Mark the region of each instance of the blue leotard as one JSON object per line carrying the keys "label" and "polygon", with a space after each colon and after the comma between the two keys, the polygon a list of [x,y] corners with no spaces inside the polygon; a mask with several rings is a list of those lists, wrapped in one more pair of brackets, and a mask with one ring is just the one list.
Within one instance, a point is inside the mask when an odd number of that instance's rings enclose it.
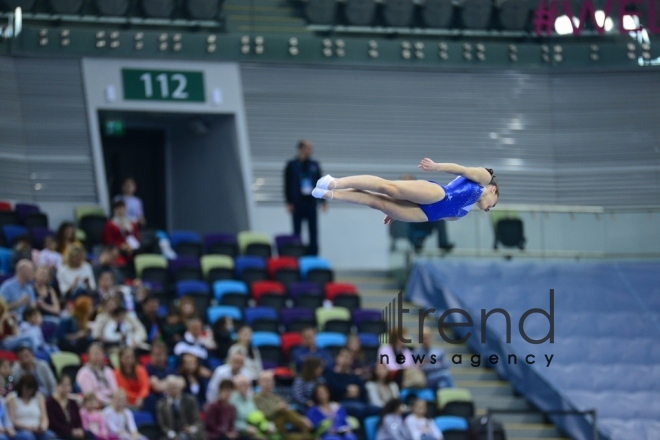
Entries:
{"label": "blue leotard", "polygon": [[464,217],[481,196],[484,188],[475,182],[467,179],[460,175],[445,186],[437,182],[429,180],[431,182],[437,184],[443,188],[445,192],[445,197],[440,201],[430,204],[419,204],[419,206],[426,215],[429,221],[436,221],[445,218],[457,218]]}

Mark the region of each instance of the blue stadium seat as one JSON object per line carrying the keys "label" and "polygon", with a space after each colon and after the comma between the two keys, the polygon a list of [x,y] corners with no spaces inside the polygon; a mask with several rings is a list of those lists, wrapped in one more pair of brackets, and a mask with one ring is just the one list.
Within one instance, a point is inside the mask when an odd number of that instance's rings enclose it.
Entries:
{"label": "blue stadium seat", "polygon": [[434,419],[435,423],[442,432],[449,430],[463,431],[467,431],[468,427],[468,423],[466,419],[462,417],[452,416],[439,416]]}
{"label": "blue stadium seat", "polygon": [[316,343],[319,349],[323,349],[327,347],[334,346],[340,346],[342,347],[346,345],[347,339],[346,335],[340,333],[328,332],[321,332],[316,335]]}
{"label": "blue stadium seat", "polygon": [[313,269],[331,269],[330,264],[326,259],[320,257],[310,256],[306,256],[300,258],[298,262],[301,276],[305,280],[308,272]]}
{"label": "blue stadium seat", "polygon": [[26,227],[22,226],[14,225],[6,225],[2,227],[2,228],[5,239],[5,243],[9,246],[13,246],[14,240],[23,235],[26,235],[28,231]]}
{"label": "blue stadium seat", "polygon": [[246,324],[251,325],[254,321],[262,319],[271,320],[278,320],[278,314],[276,310],[272,308],[268,307],[252,307],[245,310],[245,320]]}
{"label": "blue stadium seat", "polygon": [[12,253],[11,249],[4,248],[0,248],[0,274],[6,274],[13,273],[13,269],[11,266],[11,257]]}
{"label": "blue stadium seat", "polygon": [[371,416],[364,419],[363,424],[364,429],[366,438],[366,440],[375,440],[377,429],[377,425],[380,418],[379,416]]}
{"label": "blue stadium seat", "polygon": [[134,411],[133,414],[135,421],[136,426],[138,426],[155,423],[154,417],[149,412],[141,411]]}
{"label": "blue stadium seat", "polygon": [[244,270],[253,268],[266,270],[266,263],[264,259],[260,257],[254,256],[239,256],[235,258],[235,270],[238,276],[240,276]]}
{"label": "blue stadium seat", "polygon": [[358,337],[362,346],[365,347],[376,347],[380,346],[380,343],[378,335],[371,333],[359,333]]}
{"label": "blue stadium seat", "polygon": [[405,388],[400,390],[400,397],[401,401],[405,403],[408,398],[413,394],[417,399],[421,399],[426,401],[431,402],[435,405],[436,399],[436,394],[434,390],[428,388],[420,389]]}
{"label": "blue stadium seat", "polygon": [[270,332],[254,332],[252,335],[252,346],[256,347],[267,346],[274,346],[281,347],[281,342],[280,337],[278,334]]}
{"label": "blue stadium seat", "polygon": [[176,282],[176,291],[178,298],[186,295],[209,295],[210,291],[208,284],[206,282],[197,280],[185,280]]}
{"label": "blue stadium seat", "polygon": [[208,317],[208,321],[211,325],[217,321],[220,317],[228,316],[235,320],[240,321],[242,320],[242,312],[238,308],[230,306],[213,306],[208,309],[207,313]]}
{"label": "blue stadium seat", "polygon": [[239,293],[248,294],[248,289],[247,284],[241,281],[229,280],[220,280],[213,283],[213,292],[215,298],[219,303],[223,295],[230,293]]}
{"label": "blue stadium seat", "polygon": [[170,244],[173,249],[177,247],[178,244],[183,243],[196,243],[201,244],[202,242],[200,235],[198,233],[191,231],[173,231],[169,233],[169,238]]}

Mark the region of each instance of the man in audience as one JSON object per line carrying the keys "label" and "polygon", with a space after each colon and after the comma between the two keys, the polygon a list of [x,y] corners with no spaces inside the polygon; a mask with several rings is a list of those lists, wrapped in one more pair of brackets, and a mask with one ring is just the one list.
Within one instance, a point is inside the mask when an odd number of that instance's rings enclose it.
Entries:
{"label": "man in audience", "polygon": [[[260,392],[253,398],[257,409],[263,413],[266,418],[274,423],[278,434],[282,435],[285,440],[312,440],[311,432],[312,426],[311,421],[290,408],[285,400],[280,396],[273,392],[275,382],[273,371],[263,371],[259,378],[259,386]],[[288,422],[301,432],[297,433],[287,432],[286,425]]]}
{"label": "man in audience", "polygon": [[251,382],[247,377],[239,375],[235,377],[234,382],[235,386],[235,390],[230,399],[230,403],[236,408],[236,416],[235,427],[238,432],[248,437],[259,439],[263,439],[262,433],[254,426],[248,423],[248,418],[258,411],[254,401]]}
{"label": "man in audience", "polygon": [[17,360],[12,369],[12,374],[15,384],[25,374],[29,373],[35,376],[39,385],[38,391],[47,397],[52,395],[56,388],[57,383],[52,371],[46,362],[35,358],[31,347],[27,346],[21,346],[16,351]]}
{"label": "man in audience", "polygon": [[[295,158],[287,163],[284,174],[284,187],[287,209],[292,216],[294,233],[300,236],[302,229],[302,221],[306,219],[309,232],[309,243],[308,254],[313,255],[318,255],[317,207],[319,202],[311,194],[316,184],[317,180],[321,178],[322,174],[319,163],[311,159],[313,148],[312,142],[308,140],[300,140],[297,146],[297,154]],[[320,200],[323,211],[327,210],[327,204],[325,200]]]}
{"label": "man in audience", "polygon": [[361,420],[372,415],[379,415],[381,408],[369,404],[365,385],[362,379],[352,371],[353,357],[350,351],[346,348],[342,348],[336,356],[334,367],[323,374],[330,393],[330,397],[331,401],[339,402],[345,409],[348,414]]}
{"label": "man in audience", "polygon": [[204,429],[199,417],[199,410],[196,399],[191,395],[182,393],[184,386],[184,379],[174,375],[170,375],[165,378],[166,396],[158,401],[156,415],[159,426],[169,439],[184,440],[201,440],[205,438],[204,433]]}
{"label": "man in audience", "polygon": [[202,339],[203,327],[201,320],[198,318],[192,318],[187,321],[186,326],[187,330],[182,341],[177,343],[174,349],[174,353],[176,356],[180,356],[185,353],[193,354],[201,360],[205,362],[208,358],[208,349],[204,344]]}
{"label": "man in audience", "polygon": [[167,384],[165,380],[167,376],[176,374],[174,370],[168,365],[167,358],[168,350],[166,345],[159,341],[155,341],[151,346],[150,361],[145,367],[149,376],[150,388],[150,395],[144,400],[144,409],[148,411],[155,408],[155,402],[163,397],[166,390]]}
{"label": "man in audience", "polygon": [[158,312],[160,305],[160,301],[157,296],[149,295],[141,303],[139,310],[138,317],[145,329],[148,335],[147,342],[152,343],[153,341],[160,333],[162,319],[158,316]]}
{"label": "man in audience", "polygon": [[9,311],[15,312],[18,320],[22,319],[23,312],[26,307],[31,305],[35,305],[36,301],[36,296],[33,288],[31,284],[34,278],[34,265],[30,260],[22,259],[16,265],[15,272],[15,276],[5,281],[0,288],[0,295],[6,300]]}
{"label": "man in audience", "polygon": [[217,367],[213,373],[207,388],[207,402],[213,402],[216,400],[218,387],[221,381],[226,380],[233,380],[239,375],[247,377],[250,381],[254,380],[249,369],[244,366],[245,359],[243,354],[240,352],[234,352],[230,357],[227,364]]}
{"label": "man in audience", "polygon": [[239,435],[235,428],[236,410],[229,402],[231,395],[235,388],[233,381],[226,379],[215,385],[217,390],[213,393],[217,400],[214,399],[212,404],[208,407],[205,417],[205,428],[208,440],[217,440],[238,439]]}
{"label": "man in audience", "polygon": [[300,371],[302,364],[307,357],[313,356],[322,360],[324,364],[324,369],[330,369],[333,362],[332,357],[329,352],[322,349],[317,348],[316,343],[316,332],[315,328],[310,326],[305,328],[301,332],[301,346],[297,348],[293,351],[293,357],[297,371]]}
{"label": "man in audience", "polygon": [[[424,356],[422,363],[421,368],[425,375],[427,380],[428,387],[436,389],[438,388],[453,387],[454,383],[450,373],[449,364],[444,350],[440,348],[432,347],[433,333],[429,327],[424,327],[423,332],[423,344],[414,351],[414,355],[420,356]],[[435,363],[431,363],[432,357],[435,357]]]}

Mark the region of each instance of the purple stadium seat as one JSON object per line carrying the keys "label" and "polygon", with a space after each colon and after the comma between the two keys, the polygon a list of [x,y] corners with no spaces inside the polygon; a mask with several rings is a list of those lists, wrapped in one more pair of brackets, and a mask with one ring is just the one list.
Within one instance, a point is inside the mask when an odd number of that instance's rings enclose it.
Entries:
{"label": "purple stadium seat", "polygon": [[186,279],[202,279],[200,262],[198,258],[187,256],[180,256],[174,259],[168,260],[168,267],[170,274],[175,281]]}
{"label": "purple stadium seat", "polygon": [[37,205],[21,203],[17,203],[14,209],[18,216],[21,223],[24,223],[26,218],[30,214],[38,213],[41,211]]}
{"label": "purple stadium seat", "polygon": [[32,238],[33,243],[33,247],[40,250],[44,248],[43,247],[44,239],[48,236],[55,236],[55,232],[47,228],[37,227],[30,228],[29,232]]}
{"label": "purple stadium seat", "polygon": [[238,252],[238,247],[236,235],[228,233],[209,233],[204,236],[204,247],[207,254],[219,254],[228,255],[235,257]]}
{"label": "purple stadium seat", "polygon": [[364,322],[369,321],[382,321],[382,311],[378,310],[370,309],[361,309],[359,310],[352,310],[352,319],[354,324],[358,325]]}
{"label": "purple stadium seat", "polygon": [[315,321],[315,316],[313,311],[305,308],[291,308],[289,309],[282,309],[280,313],[282,322],[286,327],[290,324],[295,321],[302,320],[310,320]]}
{"label": "purple stadium seat", "polygon": [[319,285],[315,283],[309,282],[293,282],[295,283],[290,283],[288,287],[289,295],[293,298],[306,294],[317,295],[323,296],[323,291]]}

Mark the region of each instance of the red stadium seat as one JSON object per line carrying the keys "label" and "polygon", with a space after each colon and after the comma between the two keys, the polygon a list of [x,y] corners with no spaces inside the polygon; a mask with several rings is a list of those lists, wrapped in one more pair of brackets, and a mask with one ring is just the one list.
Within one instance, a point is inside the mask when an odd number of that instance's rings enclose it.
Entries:
{"label": "red stadium seat", "polygon": [[256,281],[251,285],[252,296],[258,304],[259,300],[263,295],[268,294],[285,295],[286,291],[284,285],[278,282],[274,281]]}
{"label": "red stadium seat", "polygon": [[289,332],[291,333],[285,333],[281,335],[281,343],[282,353],[285,359],[289,359],[290,352],[292,348],[296,346],[301,345],[302,341],[302,336],[298,333]]}
{"label": "red stadium seat", "polygon": [[10,202],[4,201],[0,201],[0,211],[12,211],[12,207]]}
{"label": "red stadium seat", "polygon": [[7,360],[11,362],[13,362],[17,359],[15,354],[13,351],[1,350],[0,351],[0,360]]}
{"label": "red stadium seat", "polygon": [[296,259],[292,257],[281,257],[277,258],[269,258],[267,261],[267,271],[269,278],[274,279],[275,273],[279,270],[286,269],[290,269],[298,271],[298,263]]}
{"label": "red stadium seat", "polygon": [[327,300],[333,301],[335,296],[339,294],[348,294],[357,295],[357,289],[354,284],[344,283],[340,283],[330,282],[325,285],[325,296]]}

